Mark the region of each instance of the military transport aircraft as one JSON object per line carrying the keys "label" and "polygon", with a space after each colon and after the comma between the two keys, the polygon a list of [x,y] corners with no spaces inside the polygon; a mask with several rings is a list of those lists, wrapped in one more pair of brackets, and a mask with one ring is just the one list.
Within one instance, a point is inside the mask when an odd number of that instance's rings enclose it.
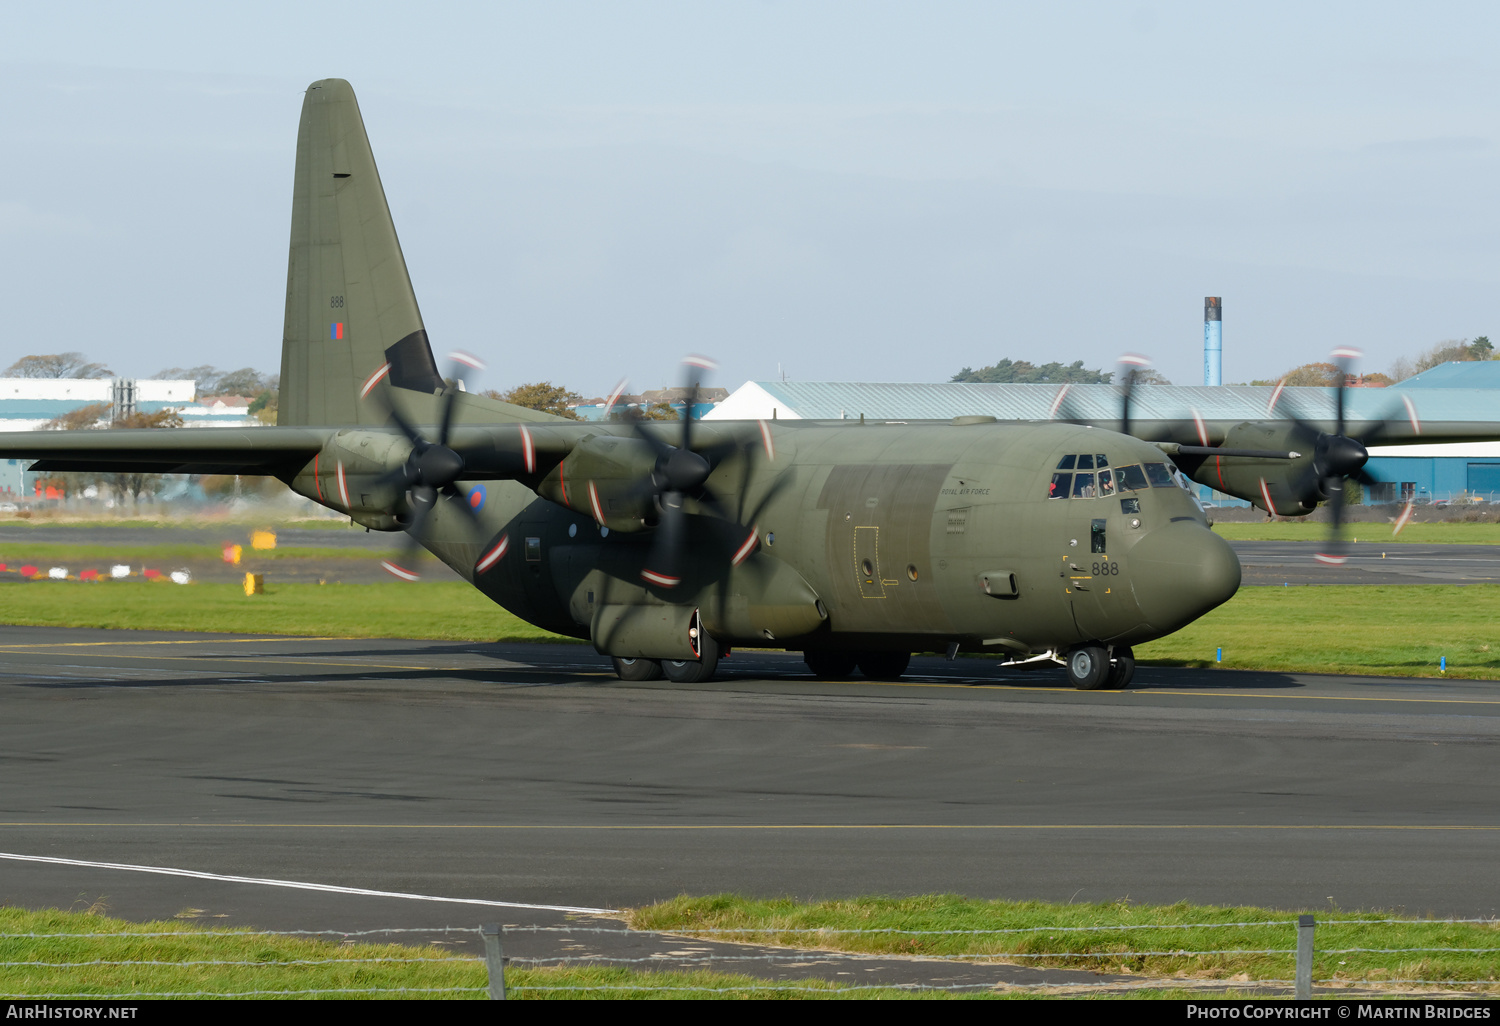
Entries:
{"label": "military transport aircraft", "polygon": [[[1064,395],[1053,422],[999,422],[982,415],[941,422],[694,421],[689,404],[682,421],[579,423],[475,395],[438,371],[353,91],[343,80],[323,80],[307,88],[298,136],[277,428],[8,433],[0,443],[0,456],[38,460],[34,470],[269,475],[374,531],[404,531],[503,607],[545,629],[590,640],[626,680],[705,681],[735,644],[799,650],[817,674],[895,679],[913,651],[992,652],[1016,662],[1061,662],[1078,688],[1122,687],[1133,673],[1132,645],[1171,633],[1232,597],[1240,582],[1240,564],[1185,486],[1185,476],[1282,514],[1304,513],[1330,497],[1338,510],[1344,477],[1359,476],[1375,433],[1387,444],[1416,438],[1416,419],[1383,421],[1361,435],[1346,433],[1341,407],[1333,424],[1280,419],[1252,422],[1130,422],[1127,373],[1119,423],[1069,422]],[[1463,425],[1429,425],[1422,441],[1480,437]],[[415,577],[408,558],[388,564],[398,576]]]}

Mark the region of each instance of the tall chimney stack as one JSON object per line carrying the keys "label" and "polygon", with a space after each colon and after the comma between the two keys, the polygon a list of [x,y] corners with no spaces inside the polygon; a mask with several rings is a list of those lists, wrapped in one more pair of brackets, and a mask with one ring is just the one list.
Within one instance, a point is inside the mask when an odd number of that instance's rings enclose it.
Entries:
{"label": "tall chimney stack", "polygon": [[1222,386],[1222,306],[1220,297],[1206,297],[1204,313],[1204,385],[1209,386]]}

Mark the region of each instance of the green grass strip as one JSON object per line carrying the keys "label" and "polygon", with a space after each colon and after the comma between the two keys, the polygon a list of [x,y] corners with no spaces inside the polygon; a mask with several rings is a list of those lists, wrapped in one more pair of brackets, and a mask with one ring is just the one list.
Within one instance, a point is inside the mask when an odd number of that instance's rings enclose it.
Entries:
{"label": "green grass strip", "polygon": [[492,641],[571,641],[521,621],[464,582],[368,584],[270,583],[262,595],[246,596],[238,583],[195,583],[187,585],[131,579],[99,582],[56,581],[0,581],[0,622],[18,625],[347,637],[397,637],[421,639]]}
{"label": "green grass strip", "polygon": [[[1167,638],[1136,647],[1137,659],[1146,664],[1298,672],[1478,679],[1500,679],[1500,585],[1397,585],[1243,588],[1230,602]],[[196,583],[184,586],[131,579],[120,581],[0,581],[0,622],[18,625],[486,641],[572,641],[524,623],[463,582],[366,584],[268,583],[266,594],[247,598],[237,583]],[[1214,662],[1218,648],[1223,648],[1223,662]],[[1446,656],[1446,674],[1438,669]]]}
{"label": "green grass strip", "polygon": [[[1500,504],[1489,518],[1495,522],[1462,522],[1408,523],[1398,536],[1392,534],[1393,524],[1382,522],[1349,523],[1345,525],[1346,536],[1363,544],[1396,545],[1412,543],[1429,544],[1500,544]],[[1328,536],[1329,524],[1303,521],[1246,522],[1215,522],[1213,530],[1228,541],[1302,541],[1312,543],[1321,541]]]}
{"label": "green grass strip", "polygon": [[[421,999],[488,999],[488,975],[484,962],[437,947],[355,943],[227,930],[208,931],[192,923],[177,921],[133,923],[89,913],[0,908],[0,934],[107,934],[103,936],[0,936],[0,975],[0,994],[13,999],[49,995],[83,998],[111,995],[210,997]],[[847,990],[819,979],[777,983],[744,975],[701,971],[639,971],[627,968],[578,966],[527,968],[513,966],[506,969],[507,997],[518,999],[634,999],[907,997],[947,995],[915,993],[899,989]]]}
{"label": "green grass strip", "polygon": [[[1500,585],[1425,585],[1277,587],[1243,588],[1230,601],[1171,636],[1136,647],[1137,659],[1155,664],[1278,671],[1490,679],[1500,677]],[[1223,648],[1223,662],[1215,664],[1216,649]],[[1439,672],[1441,658],[1447,657],[1447,673]]]}
{"label": "green grass strip", "polygon": [[[901,898],[872,897],[805,904],[789,898],[766,900],[725,894],[702,897],[685,896],[632,911],[627,922],[633,929],[668,931],[702,937],[861,953],[948,957],[968,955],[1029,965],[1079,968],[1157,977],[1186,976],[1219,980],[1290,980],[1295,972],[1296,913],[1257,908],[1191,905],[1073,904],[974,900],[951,894]],[[1388,914],[1317,910],[1315,981],[1486,980],[1485,991],[1500,988],[1500,952],[1402,951],[1414,948],[1500,949],[1500,923],[1439,923],[1397,918]],[[1349,952],[1350,948],[1377,948],[1385,951]]]}

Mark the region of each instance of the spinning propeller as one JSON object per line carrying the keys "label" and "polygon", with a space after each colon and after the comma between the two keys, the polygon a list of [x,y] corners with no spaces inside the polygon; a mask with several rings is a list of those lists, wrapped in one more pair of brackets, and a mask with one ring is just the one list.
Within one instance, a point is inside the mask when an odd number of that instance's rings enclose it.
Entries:
{"label": "spinning propeller", "polygon": [[[1346,480],[1352,479],[1368,486],[1380,483],[1363,469],[1369,457],[1368,449],[1396,423],[1408,422],[1415,434],[1421,434],[1421,425],[1410,396],[1404,396],[1391,404],[1387,413],[1358,432],[1349,432],[1346,420],[1346,388],[1353,362],[1363,355],[1358,349],[1339,347],[1331,353],[1338,373],[1335,388],[1335,431],[1330,434],[1319,430],[1317,426],[1293,415],[1287,415],[1295,426],[1295,433],[1311,445],[1313,456],[1310,467],[1296,487],[1298,494],[1318,494],[1329,501],[1331,509],[1331,531],[1323,550],[1316,557],[1322,562],[1339,565],[1349,557],[1342,533]],[[1268,412],[1274,411],[1280,399],[1285,382],[1277,386],[1268,406]],[[1411,516],[1413,506],[1409,503],[1397,523],[1397,533]]]}
{"label": "spinning propeller", "polygon": [[[663,589],[676,588],[682,581],[690,543],[685,500],[692,499],[714,515],[714,519],[731,526],[733,550],[729,557],[730,566],[738,566],[758,548],[758,531],[753,522],[746,528],[743,508],[732,516],[706,482],[718,465],[728,456],[736,452],[743,453],[748,485],[750,451],[755,445],[734,439],[694,447],[694,422],[703,372],[715,371],[718,365],[706,357],[694,355],[683,361],[687,371],[679,443],[676,447],[663,441],[658,432],[647,430],[643,419],[632,419],[633,432],[650,447],[656,458],[652,469],[636,490],[636,497],[651,499],[658,513],[653,541],[640,577],[648,583]],[[774,458],[774,445],[768,427],[762,422],[760,442],[768,457]],[[607,403],[611,408],[624,387],[623,380]]]}
{"label": "spinning propeller", "polygon": [[449,446],[456,400],[463,387],[464,368],[477,372],[485,366],[476,356],[459,351],[448,354],[451,364],[447,378],[454,383],[443,391],[438,435],[435,441],[425,438],[401,411],[386,390],[373,390],[379,376],[367,383],[364,395],[376,394],[384,405],[389,417],[413,445],[404,465],[383,476],[377,484],[404,488],[412,516],[404,528],[408,541],[395,561],[382,560],[382,566],[393,575],[408,581],[419,580],[420,574],[413,568],[423,547],[421,541],[425,524],[440,495],[458,499],[456,505],[476,530],[480,524],[466,494],[454,484],[466,468],[465,459]]}

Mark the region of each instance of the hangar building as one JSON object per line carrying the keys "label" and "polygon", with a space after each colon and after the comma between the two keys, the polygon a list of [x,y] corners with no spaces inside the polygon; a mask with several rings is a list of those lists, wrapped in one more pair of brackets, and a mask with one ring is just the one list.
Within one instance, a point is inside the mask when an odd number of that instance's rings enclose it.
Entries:
{"label": "hangar building", "polygon": [[[1060,386],[1052,384],[891,383],[752,381],[735,390],[706,419],[812,419],[945,420],[964,415],[988,415],[1004,420],[1047,420]],[[1365,501],[1451,501],[1472,498],[1500,501],[1500,441],[1494,442],[1373,447],[1367,469],[1381,484]],[[1500,361],[1446,363],[1389,388],[1362,387],[1346,389],[1347,420],[1353,424],[1406,417],[1405,398],[1425,421],[1469,421],[1492,424],[1500,440]],[[1206,419],[1266,420],[1273,387],[1143,385],[1132,393],[1133,419],[1191,419],[1195,410]],[[1333,389],[1286,387],[1277,410],[1310,420],[1332,420],[1335,408]],[[1119,392],[1112,385],[1073,385],[1068,400],[1079,417],[1104,420],[1119,416]],[[1238,500],[1205,492],[1205,497],[1233,503]]]}

